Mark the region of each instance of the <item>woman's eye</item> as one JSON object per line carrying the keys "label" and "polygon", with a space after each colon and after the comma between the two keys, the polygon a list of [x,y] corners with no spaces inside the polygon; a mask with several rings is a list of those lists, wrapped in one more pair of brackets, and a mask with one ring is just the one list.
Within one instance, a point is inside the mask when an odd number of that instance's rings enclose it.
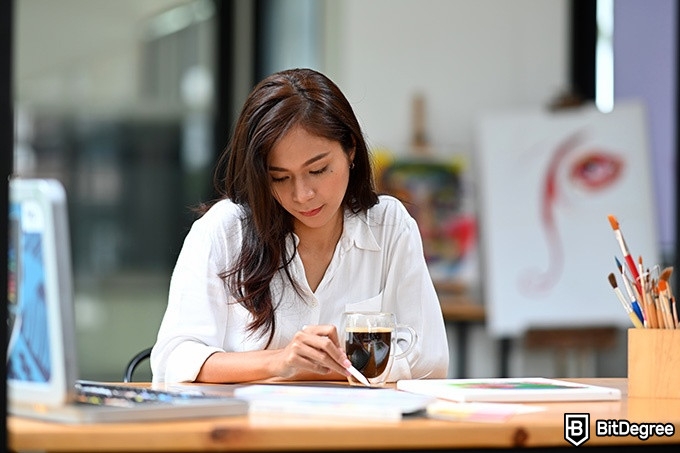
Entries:
{"label": "woman's eye", "polygon": [[582,157],[571,166],[570,177],[574,183],[589,190],[600,190],[612,185],[620,178],[624,164],[623,160],[618,156],[599,150],[595,150]]}
{"label": "woman's eye", "polygon": [[[270,174],[271,179],[272,183],[276,183],[285,181],[289,179],[289,175],[281,176],[275,176]],[[322,174],[326,172],[328,168],[328,166],[326,166],[322,168],[317,170],[311,170],[310,169],[309,174],[314,175],[318,175]]]}

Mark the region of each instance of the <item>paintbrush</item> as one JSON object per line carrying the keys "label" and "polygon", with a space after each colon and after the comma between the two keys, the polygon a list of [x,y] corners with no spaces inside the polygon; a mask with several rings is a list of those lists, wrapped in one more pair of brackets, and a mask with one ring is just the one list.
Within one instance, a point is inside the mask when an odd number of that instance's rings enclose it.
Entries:
{"label": "paintbrush", "polygon": [[665,281],[668,285],[666,286],[666,290],[668,297],[672,296],[672,294],[670,286],[670,278],[672,274],[673,270],[673,266],[668,266],[661,272],[659,277],[659,281]]}
{"label": "paintbrush", "polygon": [[661,273],[659,279],[666,282],[666,295],[669,301],[671,314],[672,318],[672,328],[679,328],[678,316],[677,311],[675,300],[670,283],[670,278],[672,274],[673,270],[673,266],[667,266]]}
{"label": "paintbrush", "polygon": [[639,267],[639,280],[641,299],[646,315],[646,319],[649,324],[645,327],[658,328],[659,326],[659,320],[658,315],[654,301],[653,302],[651,292],[648,292],[648,276],[644,271],[643,261],[641,256],[638,257]]}
{"label": "paintbrush", "polygon": [[670,305],[670,301],[667,295],[667,289],[668,283],[664,280],[660,280],[658,283],[658,299],[661,309],[663,316],[664,324],[666,328],[674,328],[675,325],[672,318],[671,310]]}
{"label": "paintbrush", "polygon": [[625,269],[616,256],[615,258],[616,264],[623,281],[625,288],[630,300],[630,304],[633,310],[643,324],[645,321],[645,315],[640,306],[637,299],[635,295],[634,290],[626,274]]}
{"label": "paintbrush", "polygon": [[608,215],[609,221],[621,250],[622,253],[631,273],[634,282],[638,288],[642,292],[641,288],[642,284],[639,280],[639,273],[634,261],[631,255],[622,233],[620,229],[618,221],[614,215]]}
{"label": "paintbrush", "polygon": [[618,287],[615,275],[611,272],[609,275],[609,281],[626,312],[636,328],[644,328],[643,324],[631,307]]}

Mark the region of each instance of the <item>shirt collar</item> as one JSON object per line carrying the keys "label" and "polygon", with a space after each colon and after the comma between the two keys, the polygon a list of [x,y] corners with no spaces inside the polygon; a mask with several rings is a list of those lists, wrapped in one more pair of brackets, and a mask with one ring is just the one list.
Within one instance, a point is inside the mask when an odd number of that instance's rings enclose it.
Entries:
{"label": "shirt collar", "polygon": [[[380,251],[381,249],[369,225],[368,215],[368,211],[362,211],[358,213],[352,213],[350,209],[345,209],[344,216],[343,232],[339,242],[339,244],[343,251],[348,250],[352,245],[356,245],[358,248],[373,251]],[[295,233],[291,233],[287,239],[286,243],[289,253],[293,253],[299,242],[299,238]]]}
{"label": "shirt collar", "polygon": [[358,213],[353,213],[347,208],[344,215],[343,233],[340,239],[340,243],[343,249],[347,249],[352,245],[356,245],[358,248],[375,251],[380,251],[381,249],[374,236],[373,232],[369,226],[368,211],[362,211]]}

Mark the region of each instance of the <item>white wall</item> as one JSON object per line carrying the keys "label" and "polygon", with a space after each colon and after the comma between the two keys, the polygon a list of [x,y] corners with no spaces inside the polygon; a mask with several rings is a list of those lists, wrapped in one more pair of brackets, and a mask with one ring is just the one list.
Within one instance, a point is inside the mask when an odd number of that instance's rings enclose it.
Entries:
{"label": "white wall", "polygon": [[544,105],[568,86],[568,33],[569,13],[567,0],[370,0],[329,1],[326,10],[326,72],[343,90],[353,105],[372,146],[388,148],[397,153],[405,152],[411,137],[411,98],[416,93],[425,94],[427,129],[432,145],[467,152],[473,144],[472,129],[475,113],[488,108]]}

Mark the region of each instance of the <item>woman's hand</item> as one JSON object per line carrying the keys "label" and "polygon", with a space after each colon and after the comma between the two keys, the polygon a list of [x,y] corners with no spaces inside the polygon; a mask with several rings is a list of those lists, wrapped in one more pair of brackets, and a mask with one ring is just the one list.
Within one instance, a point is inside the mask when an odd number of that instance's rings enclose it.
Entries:
{"label": "woman's hand", "polygon": [[289,344],[277,354],[277,358],[272,363],[275,375],[288,379],[311,373],[326,375],[332,373],[346,377],[350,374],[347,370],[351,363],[341,348],[339,342],[336,328],[332,325],[315,325],[311,326],[305,326],[297,332]]}

